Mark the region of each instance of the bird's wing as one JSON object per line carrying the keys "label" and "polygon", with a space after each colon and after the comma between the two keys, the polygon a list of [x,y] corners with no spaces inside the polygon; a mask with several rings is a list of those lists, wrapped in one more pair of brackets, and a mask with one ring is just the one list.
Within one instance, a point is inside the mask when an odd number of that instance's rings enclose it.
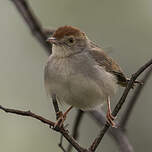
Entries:
{"label": "bird's wing", "polygon": [[93,43],[91,43],[91,49],[89,50],[89,54],[92,56],[99,66],[100,66],[104,67],[106,71],[111,73],[115,75],[118,81],[118,85],[119,84],[122,86],[126,86],[127,82],[127,79],[123,73],[123,72],[120,67],[112,58],[108,57],[104,51],[96,45]]}

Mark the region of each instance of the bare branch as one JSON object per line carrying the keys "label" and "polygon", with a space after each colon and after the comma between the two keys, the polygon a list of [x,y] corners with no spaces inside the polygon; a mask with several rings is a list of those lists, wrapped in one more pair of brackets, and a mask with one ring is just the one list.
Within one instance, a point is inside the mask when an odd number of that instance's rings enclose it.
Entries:
{"label": "bare branch", "polygon": [[142,82],[144,83],[142,85],[138,85],[138,86],[135,90],[135,91],[130,100],[128,103],[127,108],[126,107],[125,111],[122,116],[120,121],[119,125],[121,128],[121,129],[125,130],[126,125],[130,117],[134,107],[139,97],[142,90],[146,84],[146,83],[148,79],[152,73],[152,66],[150,66],[147,70],[141,81]]}
{"label": "bare branch", "polygon": [[58,145],[62,150],[64,152],[68,152],[64,149],[63,144],[63,135],[61,135],[60,139],[60,143]]}
{"label": "bare branch", "polygon": [[[78,130],[82,119],[84,114],[84,112],[80,110],[78,110],[77,113],[76,119],[75,119],[73,131],[72,136],[76,141],[79,136]],[[72,146],[70,143],[67,149],[67,152],[71,152],[72,148]]]}
{"label": "bare branch", "polygon": [[[112,114],[115,118],[121,108],[126,99],[127,96],[130,90],[133,86],[135,81],[140,74],[152,64],[152,59],[150,60],[145,64],[141,67],[139,69],[136,73],[134,73],[129,81],[125,90],[124,91],[122,96],[116,106],[113,112],[112,113]],[[90,147],[90,150],[94,152],[98,146],[102,139],[105,134],[109,128],[110,126],[108,122],[107,121],[104,127],[101,131],[99,135],[97,136],[99,137],[96,137],[93,143]]]}
{"label": "bare branch", "polygon": [[54,130],[59,132],[67,139],[69,143],[71,143],[76,150],[80,152],[85,152],[85,151],[87,152],[87,150],[86,150],[79,145],[74,139],[74,138],[69,135],[69,131],[64,129],[62,126],[62,128],[58,128],[57,126],[57,128],[53,128],[54,126],[55,123],[43,117],[33,113],[29,111],[24,111],[13,109],[6,108],[0,105],[0,109],[8,113],[11,113],[23,116],[26,116],[34,118],[41,121],[42,122],[50,126]]}
{"label": "bare branch", "polygon": [[[132,145],[130,144],[128,139],[124,132],[121,132],[123,131],[119,128],[109,128],[108,133],[110,135],[111,135],[118,146],[120,150],[120,152],[132,152],[134,151]],[[103,111],[92,111],[88,113],[96,120],[97,124],[100,124],[98,125],[102,126],[106,123],[106,119],[105,114]]]}
{"label": "bare branch", "polygon": [[11,0],[14,4],[28,26],[31,31],[31,32],[45,49],[47,53],[51,54],[51,47],[52,47],[50,43],[46,42],[47,37],[40,23],[37,19],[33,12],[29,6],[27,0]]}
{"label": "bare branch", "polygon": [[47,124],[53,127],[54,126],[54,122],[50,121],[51,120],[46,119],[43,117],[35,114],[30,111],[23,111],[15,109],[12,109],[6,108],[0,105],[0,109],[1,109],[6,112],[9,113],[11,113],[23,116],[28,116],[39,120],[42,121],[42,122]]}
{"label": "bare branch", "polygon": [[60,116],[62,112],[59,110],[59,108],[57,100],[55,93],[54,95],[52,95],[53,106],[56,114],[56,119],[57,121]]}

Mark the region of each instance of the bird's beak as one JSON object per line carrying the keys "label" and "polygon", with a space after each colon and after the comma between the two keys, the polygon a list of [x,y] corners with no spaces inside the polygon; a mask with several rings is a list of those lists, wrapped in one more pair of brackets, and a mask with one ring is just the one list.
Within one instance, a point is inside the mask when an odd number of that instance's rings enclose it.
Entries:
{"label": "bird's beak", "polygon": [[50,42],[52,44],[57,44],[57,41],[55,37],[49,37],[47,40],[47,42]]}

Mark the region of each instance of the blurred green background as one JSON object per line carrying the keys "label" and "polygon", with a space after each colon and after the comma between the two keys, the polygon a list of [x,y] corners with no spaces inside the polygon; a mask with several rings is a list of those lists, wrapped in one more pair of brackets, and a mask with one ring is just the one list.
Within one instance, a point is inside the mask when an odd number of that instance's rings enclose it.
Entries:
{"label": "blurred green background", "polygon": [[[64,25],[72,25],[80,28],[87,33],[88,37],[92,40],[106,48],[112,48],[112,51],[109,55],[113,57],[121,66],[126,74],[129,76],[138,69],[138,68],[152,57],[152,0],[129,0],[125,1],[119,0],[76,0],[78,1],[70,0],[29,0],[30,4],[39,19],[44,27],[55,28]],[[30,110],[52,120],[55,120],[54,112],[51,104],[46,96],[43,84],[43,71],[44,65],[47,59],[47,55],[41,46],[31,34],[27,26],[10,0],[0,0],[0,78],[0,104],[7,107],[25,110]],[[61,151],[57,145],[60,135],[57,133],[50,130],[49,127],[34,119],[3,113],[5,112],[0,111],[0,148],[2,152],[43,152],[41,151],[50,152]],[[137,152],[151,151],[152,137],[151,128],[152,130],[152,109],[151,111],[152,103],[152,90],[152,78],[150,78],[140,97],[140,98],[132,114],[132,116],[128,124],[128,137],[134,148]],[[100,129],[92,119],[86,114],[79,130],[81,134],[80,141],[81,145],[88,146],[97,134]],[[106,151],[118,152],[118,148],[112,139],[107,134],[97,151],[108,152]],[[71,128],[73,120],[77,110],[73,110],[68,116],[67,123],[69,123]],[[114,99],[117,101],[121,95],[122,89]],[[113,102],[113,106],[117,103]],[[119,118],[121,114],[117,117]]]}

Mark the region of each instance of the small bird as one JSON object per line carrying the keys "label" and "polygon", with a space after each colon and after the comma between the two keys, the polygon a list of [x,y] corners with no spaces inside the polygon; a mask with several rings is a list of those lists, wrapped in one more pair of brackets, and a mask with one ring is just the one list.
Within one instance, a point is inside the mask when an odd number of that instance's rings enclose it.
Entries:
{"label": "small bird", "polygon": [[114,118],[111,113],[110,99],[116,92],[118,84],[124,88],[127,84],[128,80],[125,76],[119,65],[102,50],[99,46],[94,43],[87,37],[85,33],[81,31],[77,28],[72,26],[64,26],[59,28],[54,32],[53,36],[49,37],[47,41],[52,44],[52,53],[49,57],[45,67],[44,77],[45,87],[48,95],[51,97],[55,94],[59,103],[66,103],[71,106],[65,113],[61,115],[57,121],[56,125],[62,125],[65,119],[68,112],[74,107],[78,108],[85,111],[95,109],[100,106],[105,102],[107,103],[107,113],[106,117],[110,125],[115,127]]}

